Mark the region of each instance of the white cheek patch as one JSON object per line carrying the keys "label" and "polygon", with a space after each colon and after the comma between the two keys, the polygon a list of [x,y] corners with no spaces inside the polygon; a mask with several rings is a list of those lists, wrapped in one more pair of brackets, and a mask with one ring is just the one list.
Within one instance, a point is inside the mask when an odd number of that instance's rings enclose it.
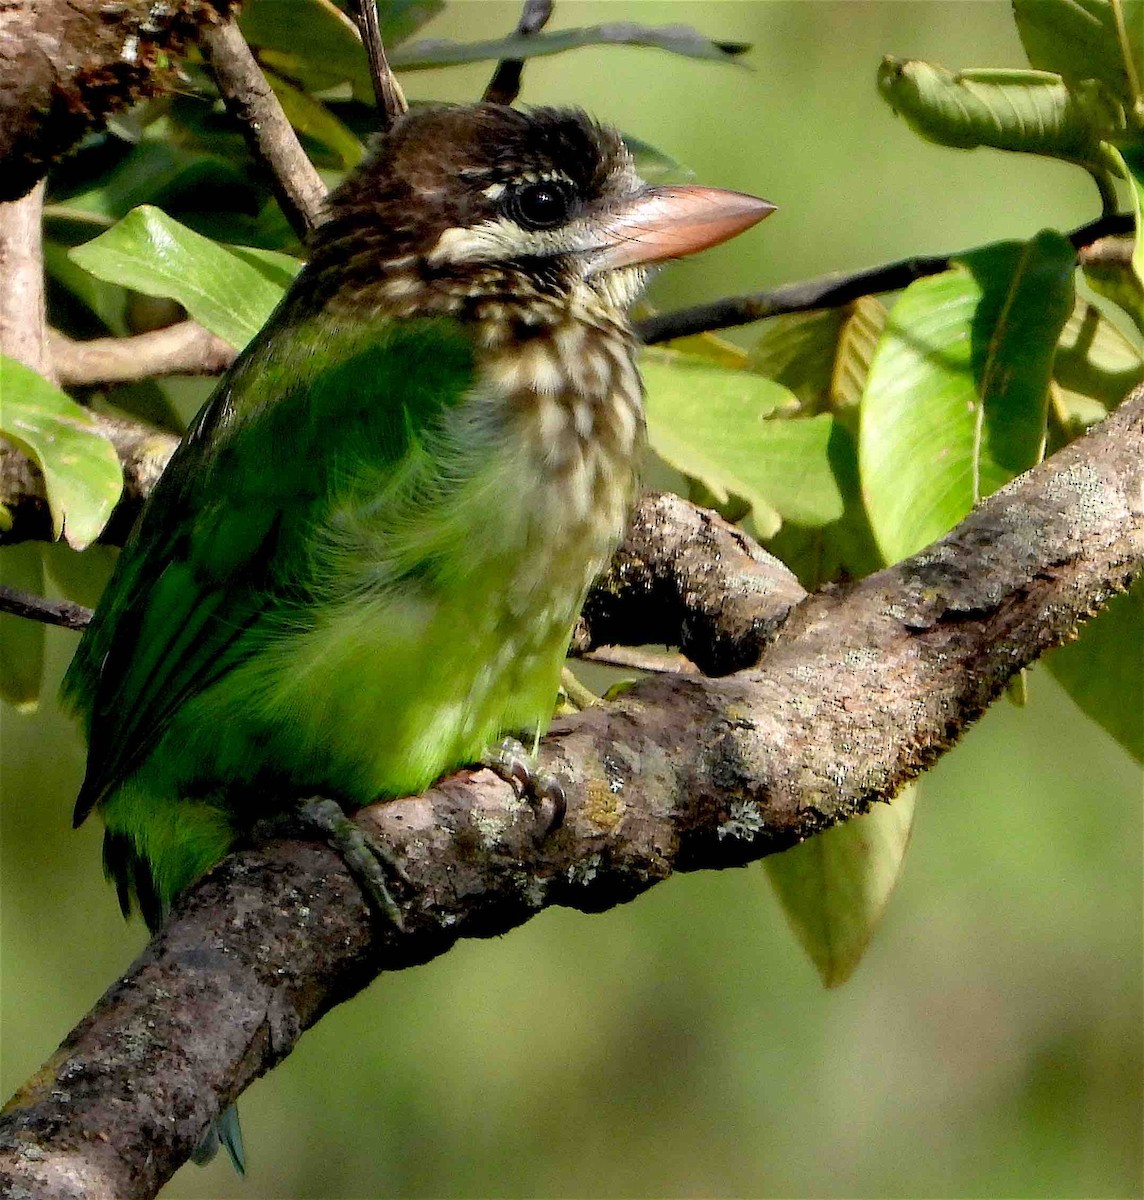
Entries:
{"label": "white cheek patch", "polygon": [[507,217],[496,217],[471,227],[453,227],[445,230],[427,255],[427,262],[432,266],[454,264],[506,261],[522,257],[543,257],[583,249],[596,243],[584,223],[576,222],[551,230],[527,231]]}

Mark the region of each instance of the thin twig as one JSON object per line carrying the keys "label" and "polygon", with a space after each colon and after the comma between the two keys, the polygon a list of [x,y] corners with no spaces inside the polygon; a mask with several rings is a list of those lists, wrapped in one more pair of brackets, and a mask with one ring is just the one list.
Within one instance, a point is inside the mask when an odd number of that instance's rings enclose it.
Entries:
{"label": "thin twig", "polygon": [[0,584],[0,611],[42,623],[78,631],[86,628],[92,618],[92,610],[67,600],[55,601]]}
{"label": "thin twig", "polygon": [[408,104],[402,90],[388,63],[380,30],[377,0],[358,0],[360,31],[368,59],[378,112],[378,128],[383,132],[408,110]]}
{"label": "thin twig", "polygon": [[237,25],[231,20],[207,30],[201,43],[228,109],[238,122],[255,158],[268,168],[276,196],[292,228],[302,240],[321,221],[326,189],[321,177],[308,158]]}
{"label": "thin twig", "polygon": [[49,330],[49,342],[58,379],[63,386],[85,386],[126,382],[172,375],[215,375],[226,369],[237,357],[235,348],[194,321],[187,320],[168,327],[127,337],[107,337],[78,342],[55,330]]}
{"label": "thin twig", "polygon": [[[483,102],[510,105],[516,100],[520,93],[524,62],[518,59],[508,59],[500,61],[483,95]],[[541,30],[552,16],[553,0],[524,0],[523,9],[515,30],[515,36],[529,36]]]}
{"label": "thin twig", "polygon": [[[964,251],[951,254],[913,257],[847,274],[834,274],[811,280],[784,285],[765,292],[724,298],[710,303],[653,316],[636,323],[636,332],[646,344],[655,344],[702,332],[742,325],[783,314],[826,308],[839,307],[863,296],[901,289],[918,279],[945,271]],[[1078,250],[1101,237],[1132,231],[1133,220],[1130,214],[1114,214],[1101,217],[1073,231],[1068,238]]]}

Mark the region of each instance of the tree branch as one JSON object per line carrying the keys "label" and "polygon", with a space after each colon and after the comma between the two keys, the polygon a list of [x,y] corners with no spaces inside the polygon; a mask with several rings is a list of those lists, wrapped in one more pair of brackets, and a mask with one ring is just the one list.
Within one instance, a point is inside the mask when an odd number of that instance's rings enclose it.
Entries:
{"label": "tree branch", "polygon": [[565,777],[569,813],[562,829],[540,842],[535,811],[488,771],[461,771],[422,796],[371,806],[356,819],[391,845],[411,879],[400,895],[405,931],[372,926],[366,906],[335,854],[313,843],[283,842],[231,856],[182,898],[167,926],[6,1109],[0,1125],[0,1184],[47,1199],[152,1196],[189,1154],[210,1119],[291,1049],[301,1032],[380,973],[427,961],[449,949],[458,939],[504,933],[552,904],[596,912],[632,898],[674,872],[740,865],[791,845],[888,797],[945,751],[1021,667],[1061,640],[1144,567],[1144,387],[1100,426],[981,504],[955,531],[922,553],[851,587],[816,593],[795,610],[757,666],[718,680],[664,674],[634,686],[619,700],[558,723],[542,744],[543,766]]}
{"label": "tree branch", "polygon": [[[518,98],[521,89],[524,61],[517,59],[507,59],[499,62],[482,98],[482,102],[510,105]],[[543,29],[552,15],[554,0],[524,0],[522,11],[514,32],[514,36],[529,36]]]}
{"label": "tree branch", "polygon": [[[647,344],[655,344],[699,333],[746,324],[784,314],[842,306],[862,296],[902,289],[918,279],[945,271],[960,254],[956,253],[932,256],[916,256],[846,274],[833,274],[816,279],[784,285],[765,292],[723,298],[709,303],[649,317],[635,324],[637,335]],[[1079,251],[1104,237],[1133,230],[1133,217],[1129,214],[1113,214],[1104,216],[1073,231],[1068,237]]]}
{"label": "tree branch", "polygon": [[403,91],[388,62],[381,34],[377,0],[357,0],[358,14],[358,28],[367,56],[377,109],[379,131],[385,131],[402,115],[408,111],[408,104]]}
{"label": "tree branch", "polygon": [[0,585],[0,612],[7,613],[46,624],[58,626],[78,631],[86,627],[92,617],[92,610],[70,601],[56,601],[4,585]]}
{"label": "tree branch", "polygon": [[45,185],[42,181],[20,199],[0,204],[0,353],[15,359],[48,378],[53,378],[52,363],[47,349],[45,295],[42,248],[42,219]]}
{"label": "tree branch", "polygon": [[0,200],[18,199],[31,189],[51,165],[88,132],[101,126],[109,115],[162,90],[174,74],[166,63],[196,37],[201,27],[219,21],[233,6],[233,0],[168,0],[160,5],[152,0],[66,0],[6,0],[0,25],[0,162]]}
{"label": "tree branch", "polygon": [[83,341],[74,340],[55,330],[49,330],[49,345],[57,376],[62,386],[86,386],[127,382],[173,375],[215,375],[230,366],[238,353],[231,345],[194,321],[186,320],[167,327],[127,337],[104,337]]}
{"label": "tree branch", "polygon": [[254,157],[268,170],[276,196],[291,226],[302,240],[320,222],[326,191],[323,181],[306,154],[238,27],[232,20],[210,28],[200,40],[228,109],[238,122]]}

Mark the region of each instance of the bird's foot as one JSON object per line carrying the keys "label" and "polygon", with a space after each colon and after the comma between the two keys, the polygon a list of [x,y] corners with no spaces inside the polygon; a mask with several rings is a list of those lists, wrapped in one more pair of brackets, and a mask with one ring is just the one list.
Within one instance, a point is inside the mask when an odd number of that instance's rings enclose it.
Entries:
{"label": "bird's foot", "polygon": [[406,872],[388,847],[362,830],[336,801],[326,798],[313,798],[299,803],[292,814],[306,832],[320,836],[340,856],[364,895],[375,918],[403,931],[404,927],[400,910],[390,891],[389,881],[395,878],[406,884],[410,882]]}
{"label": "bird's foot", "polygon": [[506,737],[497,745],[489,748],[481,758],[481,765],[488,768],[507,782],[539,812],[551,808],[539,840],[543,841],[563,825],[567,806],[563,784],[556,774],[539,769],[535,754],[530,754],[519,740],[513,737]]}

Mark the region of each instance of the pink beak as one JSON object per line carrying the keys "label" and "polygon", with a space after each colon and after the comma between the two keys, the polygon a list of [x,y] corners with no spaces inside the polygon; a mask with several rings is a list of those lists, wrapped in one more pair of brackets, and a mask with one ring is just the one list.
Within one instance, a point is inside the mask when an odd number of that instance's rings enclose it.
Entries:
{"label": "pink beak", "polygon": [[776,206],[765,200],[735,191],[699,186],[648,188],[633,198],[609,219],[605,228],[606,245],[596,254],[591,273],[630,265],[648,264],[697,252],[725,241],[748,229],[775,211]]}

